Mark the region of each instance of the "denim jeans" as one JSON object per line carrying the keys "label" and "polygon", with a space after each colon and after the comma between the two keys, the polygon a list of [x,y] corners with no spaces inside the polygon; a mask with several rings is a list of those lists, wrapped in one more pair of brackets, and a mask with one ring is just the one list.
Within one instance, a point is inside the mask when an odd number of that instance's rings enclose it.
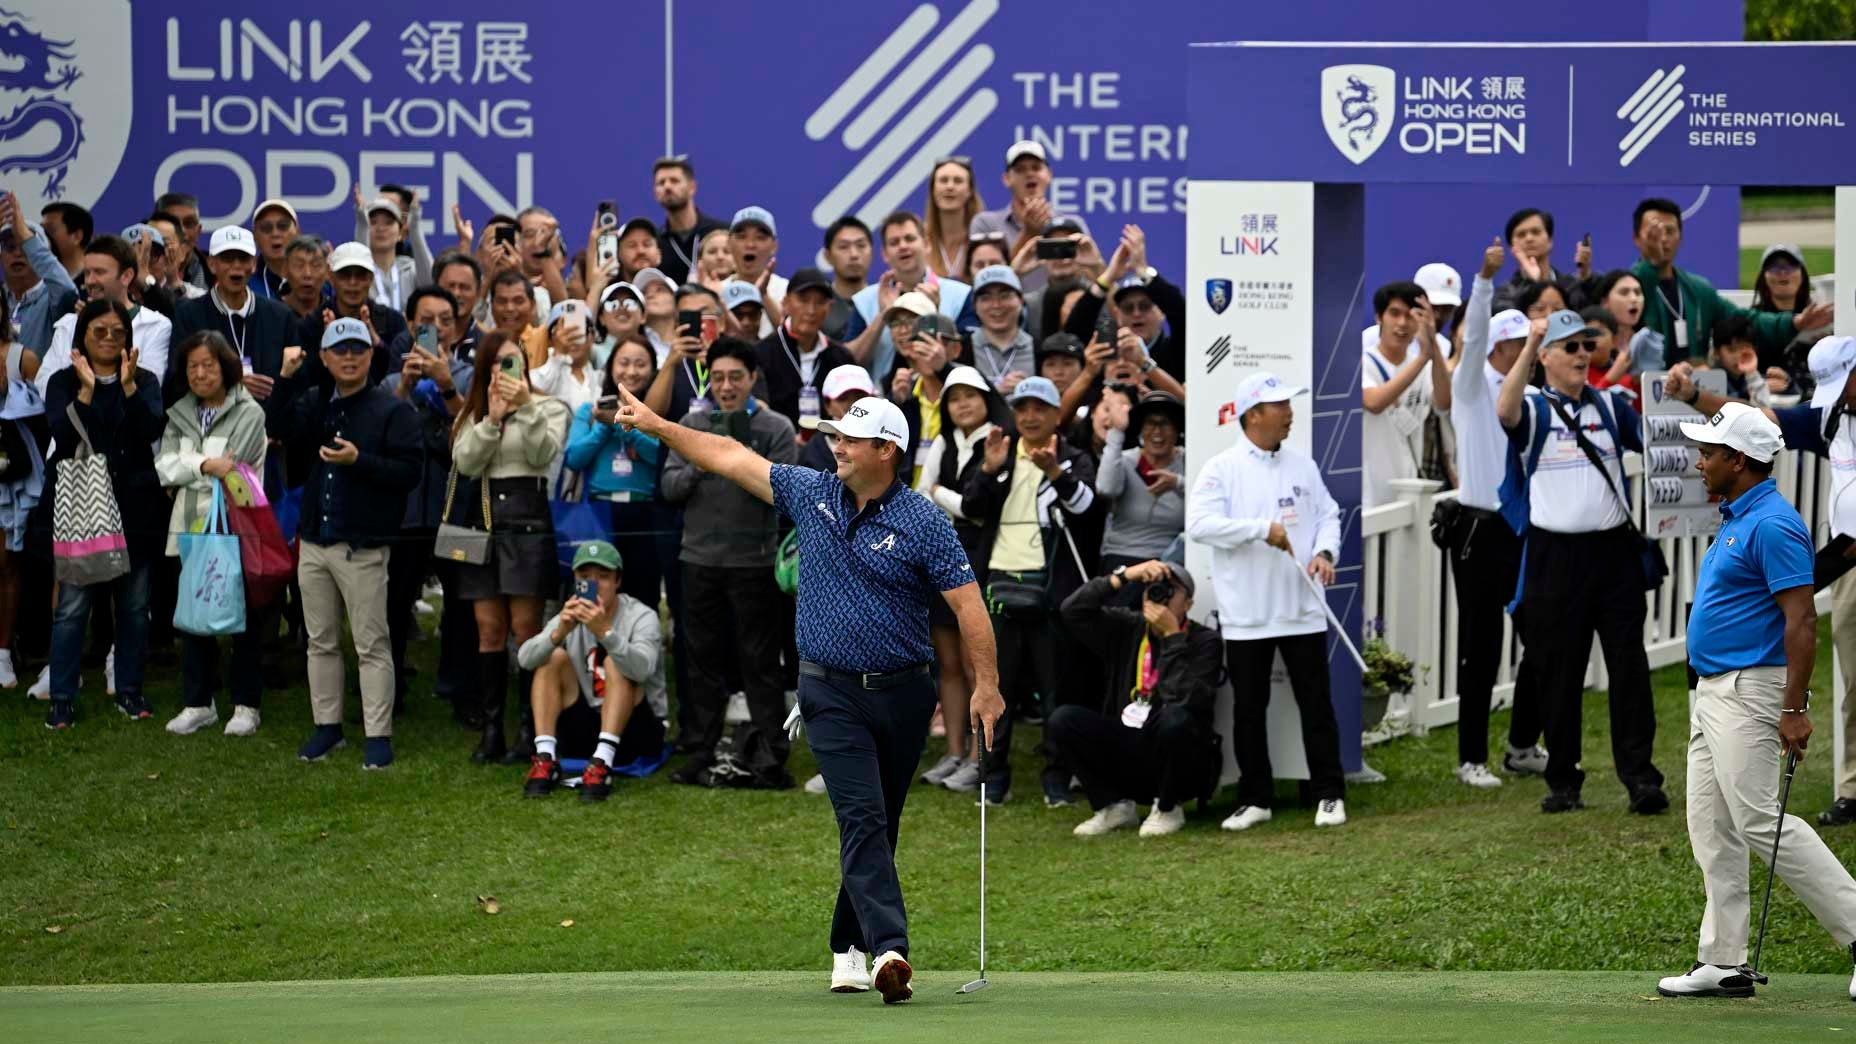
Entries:
{"label": "denim jeans", "polygon": [[149,622],[150,570],[146,564],[133,566],[127,574],[107,583],[86,586],[61,584],[54,614],[50,647],[50,690],[53,700],[73,700],[77,695],[85,632],[91,613],[92,599],[105,592],[113,600],[115,635],[115,680],[118,695],[141,695]]}

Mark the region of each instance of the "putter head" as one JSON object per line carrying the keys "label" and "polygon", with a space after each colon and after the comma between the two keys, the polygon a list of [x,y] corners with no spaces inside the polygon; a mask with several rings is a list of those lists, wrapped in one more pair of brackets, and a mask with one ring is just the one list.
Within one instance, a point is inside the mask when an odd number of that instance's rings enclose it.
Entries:
{"label": "putter head", "polygon": [[957,994],[969,994],[977,992],[989,986],[989,981],[983,977],[966,984],[962,986],[957,990]]}
{"label": "putter head", "polygon": [[1743,975],[1757,985],[1767,985],[1769,981],[1769,977],[1748,965],[1742,965],[1738,970]]}

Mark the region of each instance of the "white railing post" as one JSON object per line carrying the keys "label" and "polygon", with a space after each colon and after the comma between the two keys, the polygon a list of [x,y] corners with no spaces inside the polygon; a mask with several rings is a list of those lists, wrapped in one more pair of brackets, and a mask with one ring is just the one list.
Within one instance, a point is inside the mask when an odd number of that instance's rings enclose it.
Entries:
{"label": "white railing post", "polygon": [[1408,700],[1412,730],[1422,732],[1435,725],[1455,721],[1454,699],[1446,712],[1440,714],[1438,707],[1442,676],[1438,637],[1441,626],[1440,579],[1444,570],[1443,556],[1430,539],[1429,525],[1434,500],[1443,484],[1434,480],[1398,479],[1389,482],[1397,498],[1412,505],[1411,522],[1386,535],[1386,635],[1389,645],[1412,658],[1415,666],[1415,687]]}

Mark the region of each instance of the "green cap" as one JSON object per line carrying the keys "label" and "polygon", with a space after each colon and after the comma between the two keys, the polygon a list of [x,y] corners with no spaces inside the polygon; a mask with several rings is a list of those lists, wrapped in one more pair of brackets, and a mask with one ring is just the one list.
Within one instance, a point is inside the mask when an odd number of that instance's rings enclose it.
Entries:
{"label": "green cap", "polygon": [[595,540],[583,543],[577,551],[572,563],[572,568],[577,569],[584,565],[594,565],[617,571],[623,571],[622,560],[619,551],[609,542]]}

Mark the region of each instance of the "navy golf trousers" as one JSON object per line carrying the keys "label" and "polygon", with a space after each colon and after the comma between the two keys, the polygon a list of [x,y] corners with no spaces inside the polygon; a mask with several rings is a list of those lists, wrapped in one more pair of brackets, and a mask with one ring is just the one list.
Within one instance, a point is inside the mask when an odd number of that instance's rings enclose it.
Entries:
{"label": "navy golf trousers", "polygon": [[904,802],[915,775],[938,694],[937,681],[930,675],[878,692],[804,675],[799,680],[798,700],[810,748],[823,775],[839,826],[842,876],[829,938],[833,953],[843,953],[853,946],[875,956],[892,949],[908,955],[906,915],[894,858]]}

